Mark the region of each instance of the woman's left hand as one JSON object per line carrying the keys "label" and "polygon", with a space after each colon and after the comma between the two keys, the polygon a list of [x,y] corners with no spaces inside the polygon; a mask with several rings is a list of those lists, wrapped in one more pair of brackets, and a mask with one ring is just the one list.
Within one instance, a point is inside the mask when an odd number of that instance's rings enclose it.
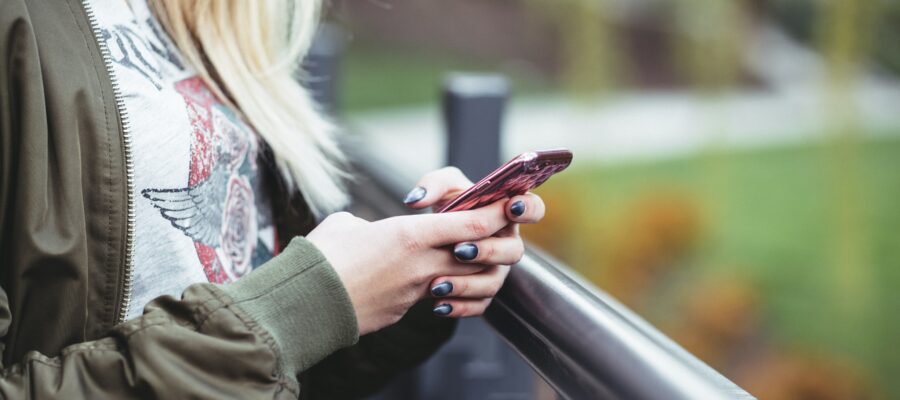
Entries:
{"label": "woman's left hand", "polygon": [[[518,262],[524,253],[524,244],[519,234],[518,223],[535,223],[543,219],[545,208],[542,199],[531,192],[508,199],[505,207],[507,219],[511,222],[508,226],[496,234],[476,241],[456,244],[452,251],[457,261],[467,264],[481,264],[485,267],[479,272],[467,275],[450,275],[435,278],[428,289],[432,297],[436,298],[434,310],[435,315],[450,317],[466,317],[482,315],[502,286],[510,270],[509,265]],[[473,183],[456,167],[447,167],[430,172],[422,177],[415,188],[404,198],[404,203],[415,209],[430,207],[438,209],[470,187]]]}

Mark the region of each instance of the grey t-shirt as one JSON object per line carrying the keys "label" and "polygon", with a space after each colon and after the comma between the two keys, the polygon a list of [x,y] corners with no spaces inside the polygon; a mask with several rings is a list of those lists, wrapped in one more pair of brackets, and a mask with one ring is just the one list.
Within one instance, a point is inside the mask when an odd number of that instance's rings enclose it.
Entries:
{"label": "grey t-shirt", "polygon": [[126,2],[121,0],[90,0],[101,30],[101,38],[109,49],[113,64],[113,73],[124,98],[124,108],[129,118],[134,166],[135,232],[133,263],[134,284],[127,318],[136,317],[150,300],[161,295],[179,296],[188,285],[201,282],[224,283],[240,278],[275,255],[276,235],[271,217],[271,205],[261,185],[258,161],[260,142],[255,132],[217,98],[184,60],[149,10],[145,1]]}

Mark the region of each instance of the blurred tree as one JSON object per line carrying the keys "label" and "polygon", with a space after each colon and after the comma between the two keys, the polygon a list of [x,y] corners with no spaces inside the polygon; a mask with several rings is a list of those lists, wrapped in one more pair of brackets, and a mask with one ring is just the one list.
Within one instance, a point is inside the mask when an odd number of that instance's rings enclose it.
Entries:
{"label": "blurred tree", "polygon": [[555,1],[537,0],[529,0],[529,5],[534,8],[536,14],[545,16],[552,22],[558,31],[561,49],[562,80],[564,88],[569,92],[581,97],[591,96],[614,89],[621,80],[623,58],[616,45],[613,25],[614,11],[609,0],[559,0]]}
{"label": "blurred tree", "polygon": [[831,17],[823,17],[823,14],[844,7],[862,8],[863,10],[858,16],[864,26],[872,35],[870,45],[856,49],[859,53],[858,60],[875,62],[893,75],[900,75],[900,16],[900,2],[893,0],[768,0],[771,16],[796,38],[808,43],[820,46],[828,46],[817,39],[822,26],[837,22]]}
{"label": "blurred tree", "polygon": [[900,76],[900,1],[892,0],[882,0],[877,3],[877,22],[874,27],[874,39],[872,51],[877,61],[896,76]]}
{"label": "blurred tree", "polygon": [[675,61],[682,75],[687,77],[690,87],[699,94],[704,103],[702,132],[707,138],[705,147],[695,161],[696,173],[704,177],[698,198],[698,207],[712,221],[701,234],[698,256],[708,265],[719,265],[725,261],[713,259],[718,242],[724,236],[719,230],[722,224],[716,223],[729,213],[725,208],[729,203],[723,199],[728,195],[729,160],[723,147],[723,139],[734,121],[730,121],[722,109],[727,105],[723,98],[737,90],[742,77],[741,63],[751,28],[750,20],[752,13],[748,1],[686,0],[677,0],[669,3],[674,26]]}
{"label": "blurred tree", "polygon": [[830,0],[819,4],[816,34],[825,60],[826,88],[824,101],[830,141],[825,147],[826,173],[829,179],[829,196],[827,203],[829,208],[831,245],[828,250],[833,288],[832,306],[835,311],[835,333],[849,339],[850,346],[840,350],[849,354],[863,355],[867,358],[877,358],[880,351],[874,329],[858,329],[872,319],[870,313],[874,312],[872,293],[873,273],[869,234],[865,220],[865,211],[870,205],[869,188],[862,172],[860,158],[863,128],[861,124],[856,95],[858,83],[865,70],[865,59],[870,52],[877,4],[873,1]]}
{"label": "blurred tree", "polygon": [[720,92],[732,87],[739,77],[741,57],[743,53],[747,27],[747,18],[749,14],[741,1],[693,0],[678,0],[671,3],[676,30],[676,62],[682,72],[695,87],[706,92]]}

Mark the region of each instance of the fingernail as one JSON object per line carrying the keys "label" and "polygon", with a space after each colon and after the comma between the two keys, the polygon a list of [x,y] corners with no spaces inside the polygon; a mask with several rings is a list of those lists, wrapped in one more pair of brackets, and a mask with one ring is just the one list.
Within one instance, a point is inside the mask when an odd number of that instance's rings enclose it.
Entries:
{"label": "fingernail", "polygon": [[525,211],[525,205],[524,201],[520,200],[518,200],[511,205],[510,210],[513,215],[518,217],[519,216],[523,215]]}
{"label": "fingernail", "polygon": [[441,316],[445,316],[449,315],[452,311],[452,306],[449,304],[441,304],[433,309],[433,313],[436,315]]}
{"label": "fingernail", "polygon": [[476,245],[471,243],[464,243],[456,246],[453,251],[454,256],[459,260],[464,261],[469,261],[473,260],[477,257],[478,253],[478,249]]}
{"label": "fingernail", "polygon": [[403,202],[408,205],[415,203],[421,200],[426,196],[427,192],[424,187],[416,187],[409,192],[404,199]]}
{"label": "fingernail", "polygon": [[442,297],[446,296],[452,292],[453,288],[453,284],[450,282],[442,282],[431,289],[432,294],[437,297]]}

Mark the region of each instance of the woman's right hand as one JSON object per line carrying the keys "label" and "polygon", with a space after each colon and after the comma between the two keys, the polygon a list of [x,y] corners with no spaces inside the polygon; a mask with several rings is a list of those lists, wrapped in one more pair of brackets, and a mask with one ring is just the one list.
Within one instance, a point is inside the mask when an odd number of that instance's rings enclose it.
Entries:
{"label": "woman's right hand", "polygon": [[475,210],[449,213],[400,216],[369,222],[345,212],[330,215],[305,237],[320,250],[336,271],[349,294],[356,312],[360,335],[370,333],[396,323],[414,303],[429,296],[429,285],[436,277],[452,275],[468,275],[481,271],[487,265],[506,265],[516,263],[521,256],[519,251],[490,251],[490,257],[479,264],[463,263],[455,259],[448,247],[461,242],[473,242],[492,236],[509,224],[505,211],[505,199]]}

